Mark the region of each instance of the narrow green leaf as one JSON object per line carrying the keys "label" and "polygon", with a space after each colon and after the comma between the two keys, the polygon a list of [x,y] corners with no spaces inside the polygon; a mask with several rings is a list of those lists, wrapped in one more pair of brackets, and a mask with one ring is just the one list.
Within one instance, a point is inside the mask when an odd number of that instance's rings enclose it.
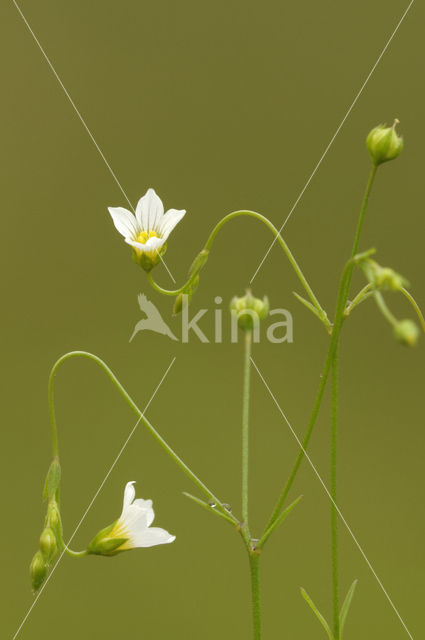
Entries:
{"label": "narrow green leaf", "polygon": [[54,498],[57,490],[59,488],[61,476],[61,468],[58,460],[54,459],[51,464],[48,471],[45,482],[43,492],[43,499],[50,499]]}
{"label": "narrow green leaf", "polygon": [[301,593],[303,597],[309,605],[324,628],[325,629],[330,640],[334,640],[332,632],[327,622],[323,616],[319,611],[305,590],[301,587]]}
{"label": "narrow green leaf", "polygon": [[340,615],[340,633],[342,637],[342,634],[345,622],[351,603],[355,590],[358,581],[356,578],[352,584],[348,591],[343,604],[341,608]]}
{"label": "narrow green leaf", "polygon": [[326,312],[323,317],[323,312],[319,309],[313,304],[295,292],[293,292],[293,295],[321,321],[330,333],[332,325],[327,317]]}
{"label": "narrow green leaf", "polygon": [[220,511],[210,504],[207,503],[201,499],[194,496],[186,492],[183,492],[183,496],[184,495],[199,505],[211,512],[221,517],[233,525],[235,525],[234,521],[231,517]]}
{"label": "narrow green leaf", "polygon": [[307,308],[313,313],[322,321],[321,315],[320,314],[318,310],[312,303],[301,296],[297,293],[293,291],[293,295]]}
{"label": "narrow green leaf", "polygon": [[273,531],[284,521],[292,510],[304,496],[301,495],[288,506],[276,519],[272,524],[265,532],[259,541],[257,545],[256,545],[258,549],[262,548],[264,544],[270,536]]}

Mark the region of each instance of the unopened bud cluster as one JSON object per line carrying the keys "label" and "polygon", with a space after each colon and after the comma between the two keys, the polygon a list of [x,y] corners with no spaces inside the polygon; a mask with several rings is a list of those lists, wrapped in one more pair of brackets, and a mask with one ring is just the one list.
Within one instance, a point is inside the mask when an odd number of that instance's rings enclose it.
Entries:
{"label": "unopened bud cluster", "polygon": [[46,479],[44,488],[43,497],[48,500],[47,512],[45,519],[44,528],[41,534],[39,542],[39,549],[34,556],[30,565],[30,574],[31,582],[34,593],[38,591],[46,578],[48,570],[56,555],[58,550],[58,535],[60,532],[61,522],[58,504],[56,499],[60,481],[60,466],[58,460],[54,459],[50,467]]}
{"label": "unopened bud cluster", "polygon": [[399,291],[409,286],[409,282],[401,275],[389,267],[383,267],[373,260],[365,260],[362,267],[371,284],[377,288],[386,290]]}
{"label": "unopened bud cluster", "polygon": [[251,331],[257,323],[267,317],[269,310],[269,301],[266,295],[262,300],[253,296],[250,291],[247,291],[246,295],[240,298],[235,297],[231,300],[230,307],[232,315],[236,316],[239,328],[246,331]]}

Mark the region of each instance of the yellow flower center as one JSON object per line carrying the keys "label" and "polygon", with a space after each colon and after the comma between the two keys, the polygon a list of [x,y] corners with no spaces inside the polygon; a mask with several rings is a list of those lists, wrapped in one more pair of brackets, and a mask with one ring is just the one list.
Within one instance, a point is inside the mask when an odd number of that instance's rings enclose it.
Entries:
{"label": "yellow flower center", "polygon": [[142,244],[145,244],[149,239],[150,238],[155,237],[159,237],[159,235],[154,231],[152,230],[148,232],[146,231],[139,232],[136,237],[136,241]]}

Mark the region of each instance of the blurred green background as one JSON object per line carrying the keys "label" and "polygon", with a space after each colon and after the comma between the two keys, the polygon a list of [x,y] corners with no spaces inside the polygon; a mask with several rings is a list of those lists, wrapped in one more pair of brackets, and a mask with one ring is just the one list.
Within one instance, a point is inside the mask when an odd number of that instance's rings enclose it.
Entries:
{"label": "blurred green background", "polygon": [[[258,210],[280,226],[406,7],[407,0],[288,3],[275,1],[170,2],[21,0],[22,9],[133,203],[152,185],[169,208],[186,208],[188,213],[171,237],[166,260],[179,284],[218,218],[239,207]],[[214,491],[240,514],[240,439],[242,344],[201,344],[194,335],[186,346],[147,331],[128,342],[140,314],[136,295],[144,291],[179,335],[179,319],[170,319],[172,300],[153,293],[111,222],[106,207],[127,204],[11,2],[1,6],[3,33],[0,45],[7,72],[2,81],[2,304],[2,623],[4,637],[12,637],[33,600],[27,572],[44,519],[41,490],[50,455],[46,389],[48,373],[56,358],[68,350],[85,349],[104,357],[141,407],[146,404],[174,355],[177,360],[147,412],[153,424]],[[73,542],[82,549],[97,531],[119,515],[125,482],[136,479],[138,496],[153,499],[159,524],[178,536],[174,545],[122,554],[116,558],[63,559],[20,633],[20,638],[130,637],[217,638],[250,637],[248,566],[239,537],[224,524],[181,496],[194,488],[140,426],[114,469]],[[415,638],[423,634],[424,517],[423,418],[425,339],[412,351],[395,344],[389,328],[371,301],[360,308],[343,330],[339,505]],[[370,127],[398,116],[405,141],[403,156],[379,170],[360,246],[378,248],[378,260],[405,274],[419,303],[425,306],[424,280],[423,77],[423,6],[417,1],[401,27],[285,228],[284,235],[324,306],[332,313],[341,268],[349,252],[370,163],[363,142]],[[264,550],[262,566],[264,638],[324,638],[324,632],[299,594],[302,585],[330,619],[329,503],[313,471],[304,463],[291,494],[305,498]],[[63,518],[69,537],[134,425],[135,417],[92,362],[72,361],[60,372],[57,382],[57,407],[63,470]],[[298,434],[305,431],[328,341],[322,326],[293,298],[292,291],[303,293],[281,250],[275,245],[254,282],[254,293],[269,296],[273,307],[286,307],[294,316],[294,344],[256,345],[254,357]],[[261,531],[297,452],[297,444],[257,376],[253,372],[251,505],[253,530]],[[268,231],[253,220],[236,220],[219,235],[190,311],[214,307],[214,296],[222,296],[224,311],[231,296],[242,293],[272,240]],[[357,577],[360,581],[346,627],[345,640],[368,638],[404,639],[407,635],[348,534],[341,528],[342,592]],[[329,416],[327,398],[312,443],[310,455],[328,480]],[[392,297],[391,306],[400,317],[413,316],[405,301]],[[163,286],[173,285],[163,267],[154,273]],[[212,336],[212,312],[200,324]],[[356,275],[355,289],[364,282]]]}

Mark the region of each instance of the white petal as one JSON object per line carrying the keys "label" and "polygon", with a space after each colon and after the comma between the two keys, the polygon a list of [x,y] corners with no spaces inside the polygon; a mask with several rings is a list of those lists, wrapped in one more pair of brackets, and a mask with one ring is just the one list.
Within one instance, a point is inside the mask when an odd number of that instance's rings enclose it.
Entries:
{"label": "white petal", "polygon": [[113,220],[115,226],[119,233],[125,237],[135,237],[138,231],[138,227],[136,219],[132,213],[126,209],[121,207],[109,207],[108,210]]}
{"label": "white petal", "polygon": [[165,530],[157,527],[152,527],[140,532],[135,536],[132,537],[132,542],[135,547],[144,547],[144,548],[173,542],[175,539],[175,537]]}
{"label": "white petal", "polygon": [[127,510],[132,503],[135,497],[135,489],[133,485],[135,484],[135,481],[127,482],[124,493],[123,506],[123,513]]}
{"label": "white petal", "polygon": [[163,217],[161,223],[159,231],[161,236],[166,240],[171,232],[184,216],[187,210],[180,210],[170,209]]}
{"label": "white petal", "polygon": [[140,243],[131,239],[132,238],[126,238],[125,241],[129,244],[134,247],[141,252],[155,254],[164,244],[166,240],[163,238],[151,237],[153,238],[149,238],[145,244]]}
{"label": "white petal", "polygon": [[151,187],[139,201],[137,205],[135,214],[138,222],[142,229],[143,230],[148,232],[157,228],[164,214],[163,204],[161,200],[154,190]]}
{"label": "white petal", "polygon": [[134,501],[134,505],[138,506],[146,511],[147,519],[147,526],[149,527],[152,523],[154,519],[154,511],[152,507],[152,500],[148,500],[138,499]]}

